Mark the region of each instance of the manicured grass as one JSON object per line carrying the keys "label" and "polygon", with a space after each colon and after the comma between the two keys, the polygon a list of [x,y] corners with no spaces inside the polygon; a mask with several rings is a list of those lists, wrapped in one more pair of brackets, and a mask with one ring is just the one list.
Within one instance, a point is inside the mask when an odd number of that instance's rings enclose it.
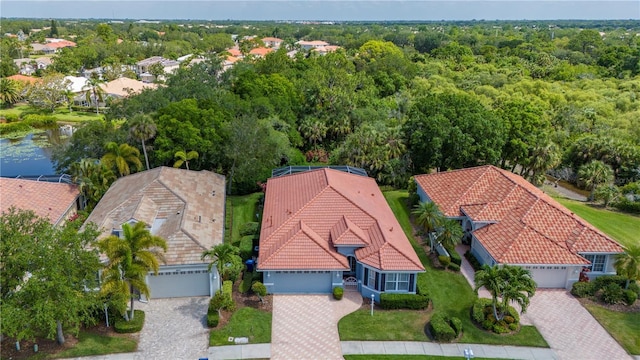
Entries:
{"label": "manicured grass", "polygon": [[241,225],[245,223],[259,221],[256,217],[256,213],[258,202],[263,194],[261,193],[254,193],[249,195],[239,196],[228,196],[227,201],[231,202],[232,208],[232,214],[225,214],[228,216],[232,215],[232,225],[231,240],[233,244],[240,241],[239,229]]}
{"label": "manicured grass", "polygon": [[640,244],[640,238],[638,235],[640,232],[640,217],[595,207],[587,203],[561,198],[555,198],[558,202],[597,228],[613,238],[623,245],[628,246],[635,244]]}
{"label": "manicured grass", "polygon": [[75,111],[69,112],[69,108],[62,106],[57,108],[53,113],[41,112],[27,105],[17,105],[11,108],[0,110],[0,116],[4,116],[13,114],[20,116],[26,114],[33,113],[47,115],[55,117],[59,122],[70,123],[81,122],[91,120],[103,119],[103,114],[95,114],[95,110],[86,112]]}
{"label": "manicured grass", "polygon": [[[517,334],[509,335],[502,335],[492,334],[478,328],[472,323],[470,316],[470,309],[477,296],[462,274],[443,271],[434,269],[423,249],[413,236],[413,232],[410,220],[410,212],[406,205],[408,195],[407,191],[389,191],[384,193],[386,199],[404,231],[411,242],[427,271],[418,275],[418,281],[425,285],[429,290],[429,295],[432,300],[434,312],[444,312],[451,316],[457,317],[462,321],[464,334],[460,342],[470,343],[504,345],[547,347],[549,346],[534,326],[523,326]],[[377,329],[380,340],[384,340],[386,328]],[[372,327],[371,332],[375,331]]]}
{"label": "manicured grass", "polygon": [[72,348],[60,352],[49,358],[63,358],[89,356],[102,355],[106,354],[132,352],[136,351],[137,346],[137,342],[130,338],[123,336],[116,336],[112,337],[86,332],[80,332],[78,343]]}
{"label": "manicured grass", "polygon": [[228,323],[219,329],[212,329],[210,332],[210,346],[235,345],[227,340],[230,337],[249,337],[249,344],[262,343],[269,343],[271,340],[271,335],[272,313],[262,311],[249,307],[244,307],[233,313]]}
{"label": "manicured grass", "polygon": [[596,319],[618,342],[629,354],[640,355],[640,313],[636,312],[620,312],[609,310],[601,306],[594,304],[583,304],[587,309]]}
{"label": "manicured grass", "polygon": [[366,341],[370,340],[391,341],[429,341],[424,331],[425,324],[430,317],[430,313],[426,311],[401,310],[397,311],[379,310],[375,310],[372,317],[369,310],[365,309],[361,309],[342,318],[338,325],[340,337],[341,341],[361,340]]}
{"label": "manicured grass", "polygon": [[[447,359],[464,360],[465,358],[461,356],[459,357],[431,356],[433,355],[344,355],[345,360],[438,360]],[[493,360],[490,358],[473,357],[478,360]]]}

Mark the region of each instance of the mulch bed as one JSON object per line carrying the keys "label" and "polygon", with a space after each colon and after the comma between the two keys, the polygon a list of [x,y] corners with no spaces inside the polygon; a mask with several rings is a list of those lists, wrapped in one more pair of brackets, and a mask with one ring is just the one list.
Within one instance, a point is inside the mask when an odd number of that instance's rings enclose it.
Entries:
{"label": "mulch bed", "polygon": [[640,312],[640,300],[637,300],[633,305],[629,306],[622,304],[609,304],[602,302],[586,298],[579,298],[575,297],[583,304],[593,304],[598,305],[612,311],[621,312]]}

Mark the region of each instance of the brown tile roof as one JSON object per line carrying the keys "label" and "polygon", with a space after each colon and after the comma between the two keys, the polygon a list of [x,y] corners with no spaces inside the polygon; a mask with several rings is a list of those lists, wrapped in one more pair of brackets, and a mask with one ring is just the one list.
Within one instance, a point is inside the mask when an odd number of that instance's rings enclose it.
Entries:
{"label": "brown tile roof", "polygon": [[225,177],[208,171],[191,171],[166,167],[160,167],[120,178],[113,184],[89,216],[87,222],[95,222],[102,231],[102,236],[109,236],[114,227],[120,228],[122,224],[132,219],[144,222],[151,227],[152,232],[168,241],[168,250],[165,256],[167,265],[195,264],[203,262],[200,258],[203,251],[223,242],[225,187]]}
{"label": "brown tile roof", "polygon": [[493,166],[483,166],[432,174],[414,176],[415,180],[431,200],[435,202],[446,216],[453,217],[468,216],[473,222],[486,222],[491,224],[474,231],[474,235],[497,262],[513,264],[589,264],[579,253],[589,252],[600,253],[615,253],[622,252],[621,245],[570,211],[520,176]]}
{"label": "brown tile roof", "polygon": [[236,47],[232,48],[230,48],[226,50],[231,56],[238,57],[242,56],[242,52]]}
{"label": "brown tile roof", "polygon": [[34,211],[37,216],[48,218],[53,225],[58,224],[71,207],[75,207],[75,202],[79,195],[79,191],[77,186],[68,184],[29,180],[6,178],[0,178],[0,207],[2,212],[7,211],[12,206],[18,209],[29,210]]}
{"label": "brown tile roof", "polygon": [[336,246],[359,246],[355,253],[359,261],[383,270],[425,271],[423,266],[385,200],[374,179],[330,169],[320,169],[268,179],[262,223],[258,267],[262,270],[349,270],[347,258],[336,250]]}

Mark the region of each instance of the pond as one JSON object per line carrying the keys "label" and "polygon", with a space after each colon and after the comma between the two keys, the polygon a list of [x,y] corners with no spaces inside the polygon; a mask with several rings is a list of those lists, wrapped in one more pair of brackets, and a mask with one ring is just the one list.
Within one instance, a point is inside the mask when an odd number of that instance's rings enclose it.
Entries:
{"label": "pond", "polygon": [[52,151],[55,145],[64,144],[68,141],[70,134],[69,128],[65,127],[57,128],[40,131],[14,138],[0,138],[0,176],[6,177],[27,176],[51,175],[56,174],[55,167],[51,160]]}

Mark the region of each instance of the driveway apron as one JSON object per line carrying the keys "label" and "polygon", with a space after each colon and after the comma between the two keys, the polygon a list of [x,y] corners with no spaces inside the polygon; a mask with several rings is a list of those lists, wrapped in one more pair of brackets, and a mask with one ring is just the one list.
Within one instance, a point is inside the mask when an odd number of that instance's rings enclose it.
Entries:
{"label": "driveway apron", "polygon": [[135,355],[135,359],[187,359],[191,360],[206,357],[208,352],[209,332],[206,326],[206,315],[209,297],[190,297],[188,298],[152,299],[146,304],[136,302],[136,308],[145,311],[145,324],[140,336],[138,351]]}
{"label": "driveway apron", "polygon": [[566,290],[552,289],[538,289],[533,297],[525,315],[536,327],[558,356],[559,359],[592,359],[596,360],[611,359],[632,359],[626,352],[579,302]]}
{"label": "driveway apron", "polygon": [[362,298],[358,292],[345,291],[345,297],[340,301],[336,301],[329,295],[274,295],[273,300],[273,310],[271,359],[277,360],[282,359],[288,360],[293,359],[343,359],[337,325],[340,318],[359,308],[362,302]]}

